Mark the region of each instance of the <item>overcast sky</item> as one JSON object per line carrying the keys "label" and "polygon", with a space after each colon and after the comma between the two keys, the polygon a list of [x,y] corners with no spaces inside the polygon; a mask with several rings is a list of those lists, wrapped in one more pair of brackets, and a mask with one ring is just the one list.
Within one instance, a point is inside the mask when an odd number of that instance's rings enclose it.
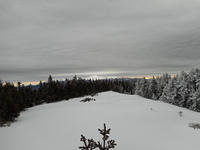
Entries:
{"label": "overcast sky", "polygon": [[19,81],[24,82],[30,82],[42,80],[46,81],[50,73],[56,79],[70,78],[75,75],[83,77],[94,75],[104,76],[131,77],[160,75],[167,72],[171,74],[178,74],[182,70],[188,71],[193,68],[200,67],[200,0],[0,0],[0,79],[3,81],[15,82]]}

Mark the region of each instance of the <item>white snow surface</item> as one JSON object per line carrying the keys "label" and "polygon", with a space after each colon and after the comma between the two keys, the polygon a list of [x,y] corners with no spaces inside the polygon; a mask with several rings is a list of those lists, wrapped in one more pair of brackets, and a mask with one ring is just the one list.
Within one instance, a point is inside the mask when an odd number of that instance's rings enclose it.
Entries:
{"label": "white snow surface", "polygon": [[[88,138],[92,138],[96,141],[101,141],[101,136],[99,133],[98,128],[102,129],[105,122],[107,127],[111,129],[110,139],[114,139],[117,144],[115,150],[200,150],[200,130],[188,127],[188,123],[200,123],[200,113],[195,112],[158,101],[151,100],[140,97],[136,95],[128,95],[111,92],[104,92],[92,97],[97,100],[83,103],[79,101],[86,97],[72,99],[55,103],[45,104],[30,108],[26,111],[22,112],[16,123],[15,121],[10,127],[4,127],[0,128],[0,149],[3,150],[77,150],[84,144],[80,141],[81,133]],[[181,118],[178,113],[180,111],[184,112]]]}

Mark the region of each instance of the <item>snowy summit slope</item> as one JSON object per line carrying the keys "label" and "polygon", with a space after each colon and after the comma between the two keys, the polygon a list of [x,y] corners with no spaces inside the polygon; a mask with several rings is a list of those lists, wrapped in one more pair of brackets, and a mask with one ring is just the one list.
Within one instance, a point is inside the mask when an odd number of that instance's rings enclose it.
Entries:
{"label": "snowy summit slope", "polygon": [[[82,146],[82,142],[80,142],[80,137],[82,133],[87,138],[94,138],[94,140],[101,140],[101,136],[99,135],[98,128],[103,129],[103,123],[106,123],[107,127],[111,129],[110,139],[114,139],[117,144],[115,150],[199,150],[200,130],[188,127],[188,123],[199,122],[200,124],[200,113],[194,112],[168,104],[162,102],[145,99],[135,95],[126,95],[113,92],[103,92],[94,97],[97,101],[93,101],[84,103],[79,102],[84,98],[77,98],[67,101],[57,102],[59,103],[46,104],[31,108],[21,114],[17,122],[13,123],[10,127],[6,127],[0,128],[0,149],[3,150],[78,150],[78,146]],[[183,112],[183,116],[181,118],[178,114],[179,110]]]}

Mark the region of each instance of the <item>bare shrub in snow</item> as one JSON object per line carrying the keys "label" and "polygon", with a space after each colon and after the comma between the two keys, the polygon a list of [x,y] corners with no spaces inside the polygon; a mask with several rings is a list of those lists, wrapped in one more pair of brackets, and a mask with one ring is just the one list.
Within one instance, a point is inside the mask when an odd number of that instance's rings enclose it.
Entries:
{"label": "bare shrub in snow", "polygon": [[80,101],[81,102],[85,102],[96,101],[96,99],[90,98],[86,98]]}
{"label": "bare shrub in snow", "polygon": [[181,118],[183,115],[182,116],[183,112],[181,111],[178,112],[178,113]]}
{"label": "bare shrub in snow", "polygon": [[189,127],[196,129],[200,129],[200,123],[189,123]]}

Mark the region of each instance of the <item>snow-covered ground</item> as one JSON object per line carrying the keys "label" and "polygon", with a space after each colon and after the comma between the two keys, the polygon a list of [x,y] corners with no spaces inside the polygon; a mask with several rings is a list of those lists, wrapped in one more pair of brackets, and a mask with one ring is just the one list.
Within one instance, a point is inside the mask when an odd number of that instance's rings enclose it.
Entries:
{"label": "snow-covered ground", "polygon": [[[84,98],[76,98],[68,101],[64,101],[56,103],[42,105],[31,108],[24,112],[22,112],[17,122],[13,123],[10,127],[6,127],[0,128],[0,149],[3,150],[78,150],[78,147],[83,145],[80,139],[81,134],[85,135],[88,138],[94,138],[95,141],[102,140],[97,128],[103,129],[103,123],[106,123],[107,127],[111,129],[110,139],[114,139],[117,144],[115,150],[200,150],[200,130],[188,127],[188,123],[199,122],[200,124],[200,113],[195,112],[158,101],[148,100],[135,95],[126,95],[113,92],[103,92],[94,97],[97,101],[93,101],[84,103],[78,102]],[[184,112],[181,118],[178,113],[180,111]]]}

